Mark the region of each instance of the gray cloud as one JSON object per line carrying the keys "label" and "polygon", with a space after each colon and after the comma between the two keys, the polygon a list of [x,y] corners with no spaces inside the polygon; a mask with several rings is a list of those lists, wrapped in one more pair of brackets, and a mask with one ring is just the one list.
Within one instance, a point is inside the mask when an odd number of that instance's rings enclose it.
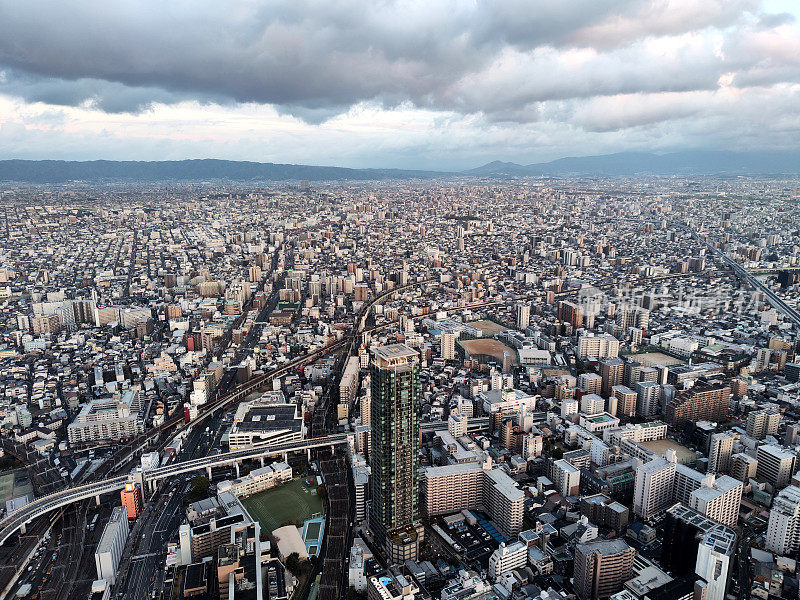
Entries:
{"label": "gray cloud", "polygon": [[[14,0],[0,0],[0,65],[10,73],[0,91],[27,99],[72,105],[89,101],[107,112],[144,110],[152,103],[194,98],[201,101],[269,103],[310,122],[320,122],[361,101],[379,101],[390,107],[406,100],[431,109],[485,114],[494,121],[529,121],[537,119],[536,102],[592,95],[713,88],[730,66],[707,47],[678,57],[656,57],[643,50],[652,37],[682,35],[708,28],[726,29],[758,11],[757,0],[687,0],[676,2],[629,0],[554,0],[463,3],[449,2],[419,4],[349,0],[326,2],[315,0],[285,0],[266,3],[193,1],[117,3],[93,0],[70,4],[52,0],[21,3]],[[574,72],[565,68],[558,57],[574,48],[592,48],[598,55]],[[502,61],[510,54],[518,56],[516,69],[503,70]],[[758,56],[747,66],[758,70]]]}
{"label": "gray cloud", "polygon": [[794,15],[765,13],[758,0],[535,0],[407,2],[384,0],[231,0],[121,1],[84,0],[77,2],[0,0],[0,96],[60,106],[86,106],[110,113],[141,113],[192,99],[218,117],[266,104],[314,126],[363,107],[427,109],[435,114],[425,126],[350,130],[270,133],[269,148],[263,142],[264,131],[224,135],[223,128],[194,114],[173,128],[131,124],[122,114],[117,127],[82,132],[74,122],[59,131],[64,116],[45,107],[38,118],[28,111],[0,121],[0,142],[18,155],[103,156],[122,158],[213,156],[356,166],[461,167],[496,158],[533,161],[559,156],[631,149],[671,150],[686,147],[797,147],[800,119],[800,35]]}

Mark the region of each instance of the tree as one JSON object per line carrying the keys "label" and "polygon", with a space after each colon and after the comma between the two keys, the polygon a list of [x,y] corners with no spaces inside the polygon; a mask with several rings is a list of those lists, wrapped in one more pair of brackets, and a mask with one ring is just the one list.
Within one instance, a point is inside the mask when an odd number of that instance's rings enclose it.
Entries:
{"label": "tree", "polygon": [[192,480],[189,495],[190,502],[194,502],[207,496],[210,485],[210,482],[208,478],[204,476],[197,476]]}
{"label": "tree", "polygon": [[316,492],[321,501],[324,502],[327,500],[327,490],[324,484],[322,484],[318,486],[317,485]]}
{"label": "tree", "polygon": [[286,559],[286,567],[295,577],[299,576],[301,571],[301,567],[299,558],[299,554],[296,552],[292,552]]}

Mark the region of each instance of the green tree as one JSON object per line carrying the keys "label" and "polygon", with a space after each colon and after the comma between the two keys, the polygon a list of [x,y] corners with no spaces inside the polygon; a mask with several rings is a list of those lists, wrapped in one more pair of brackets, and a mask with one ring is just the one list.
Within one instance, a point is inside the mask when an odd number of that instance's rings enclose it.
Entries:
{"label": "green tree", "polygon": [[189,500],[193,502],[206,497],[210,486],[210,480],[205,476],[197,476],[192,480],[189,495]]}
{"label": "green tree", "polygon": [[327,491],[327,490],[324,484],[322,484],[318,486],[317,485],[316,492],[321,501],[324,502],[326,501],[328,496]]}
{"label": "green tree", "polygon": [[301,567],[299,558],[299,554],[296,552],[292,552],[286,559],[286,568],[296,577],[300,576],[301,571]]}

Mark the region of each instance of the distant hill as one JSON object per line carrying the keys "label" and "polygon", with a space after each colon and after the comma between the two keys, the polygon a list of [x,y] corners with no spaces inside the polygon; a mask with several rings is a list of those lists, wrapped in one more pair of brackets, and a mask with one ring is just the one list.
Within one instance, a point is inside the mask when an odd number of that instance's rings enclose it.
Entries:
{"label": "distant hill", "polygon": [[0,161],[0,181],[13,181],[37,183],[60,183],[70,181],[139,181],[144,182],[222,180],[242,181],[329,180],[366,180],[428,178],[444,175],[437,172],[393,169],[353,169],[334,167],[219,160],[212,159],[173,161],[99,161],[10,160]]}
{"label": "distant hill", "polygon": [[564,158],[548,162],[525,165],[495,161],[464,173],[478,176],[536,176],[559,175],[599,175],[674,174],[800,174],[800,152],[744,152],[722,151],[687,151],[666,154],[640,153],[632,152],[592,156]]}
{"label": "distant hill", "polygon": [[508,162],[495,161],[474,169],[461,172],[389,169],[353,169],[338,167],[234,161],[207,159],[172,161],[112,161],[0,160],[0,181],[14,181],[34,183],[61,183],[71,181],[129,181],[152,182],[220,180],[241,181],[288,181],[422,179],[453,176],[502,177],[591,175],[624,176],[643,174],[677,175],[730,174],[800,174],[800,152],[687,151],[665,154],[631,152],[593,156],[563,158],[549,162],[524,165]]}

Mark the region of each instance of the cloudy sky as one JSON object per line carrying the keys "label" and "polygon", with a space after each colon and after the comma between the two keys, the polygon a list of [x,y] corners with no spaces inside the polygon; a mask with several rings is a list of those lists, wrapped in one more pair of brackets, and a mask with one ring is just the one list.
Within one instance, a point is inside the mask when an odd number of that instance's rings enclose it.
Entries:
{"label": "cloudy sky", "polygon": [[0,158],[117,159],[156,160],[206,157],[362,167],[469,168],[496,159],[528,163],[570,156],[633,150],[668,151],[684,149],[800,149],[800,0],[527,0],[386,2],[379,0],[144,0],[96,1],[0,0]]}

